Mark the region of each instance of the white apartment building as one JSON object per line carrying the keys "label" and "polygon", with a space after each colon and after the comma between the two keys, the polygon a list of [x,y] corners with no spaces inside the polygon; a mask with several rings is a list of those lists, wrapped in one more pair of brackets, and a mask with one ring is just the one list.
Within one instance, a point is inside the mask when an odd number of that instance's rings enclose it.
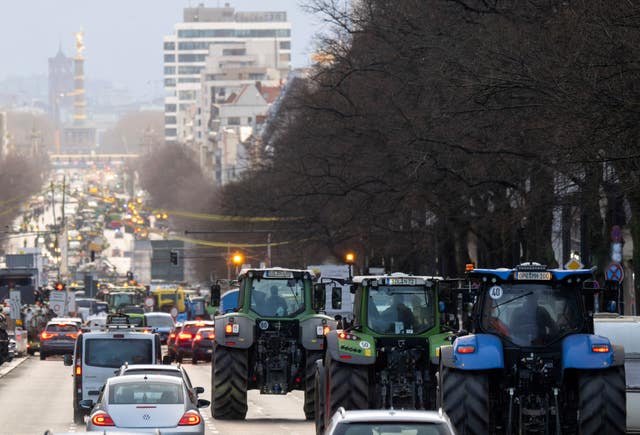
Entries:
{"label": "white apartment building", "polygon": [[[194,146],[198,129],[197,122],[202,122],[202,118],[198,113],[198,91],[202,90],[201,75],[206,66],[211,47],[219,46],[220,50],[214,52],[222,55],[220,60],[214,59],[210,62],[225,64],[227,56],[237,56],[238,67],[243,66],[242,62],[250,63],[256,60],[241,56],[242,51],[233,51],[238,49],[238,43],[263,43],[274,48],[271,52],[270,64],[274,70],[286,71],[290,70],[291,54],[291,23],[287,21],[286,12],[237,12],[228,3],[223,7],[209,8],[202,4],[196,7],[184,9],[183,22],[175,24],[173,35],[164,37],[165,137],[166,142],[179,143]],[[254,83],[257,78],[251,78]]]}

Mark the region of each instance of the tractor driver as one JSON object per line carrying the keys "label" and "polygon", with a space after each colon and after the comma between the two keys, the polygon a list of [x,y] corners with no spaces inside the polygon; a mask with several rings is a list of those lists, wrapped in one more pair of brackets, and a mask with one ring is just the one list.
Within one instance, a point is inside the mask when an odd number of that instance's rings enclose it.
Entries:
{"label": "tractor driver", "polygon": [[275,284],[270,287],[270,293],[266,300],[266,312],[273,315],[282,316],[287,314],[287,304],[284,298],[279,295],[278,288]]}
{"label": "tractor driver", "polygon": [[515,310],[511,317],[510,328],[514,343],[521,345],[541,345],[546,343],[550,337],[555,336],[558,331],[558,327],[545,307],[538,304],[538,294],[534,291],[526,296],[522,306]]}
{"label": "tractor driver", "polygon": [[[415,320],[412,310],[405,305],[402,294],[397,293],[392,295],[391,305],[381,313],[381,317],[387,322],[388,330],[385,332],[397,333],[414,328]],[[402,328],[398,327],[402,324]]]}

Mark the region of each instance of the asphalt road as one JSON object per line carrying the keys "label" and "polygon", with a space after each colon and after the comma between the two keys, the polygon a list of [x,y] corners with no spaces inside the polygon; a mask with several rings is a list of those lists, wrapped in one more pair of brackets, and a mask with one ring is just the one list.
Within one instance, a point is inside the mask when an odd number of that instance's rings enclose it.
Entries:
{"label": "asphalt road", "polygon": [[[48,428],[56,432],[80,432],[85,429],[73,423],[71,398],[72,390],[71,368],[63,366],[62,357],[53,357],[41,362],[37,356],[28,359],[0,378],[0,435],[41,434]],[[305,420],[303,410],[303,393],[299,391],[283,396],[269,396],[261,395],[256,391],[249,391],[249,410],[245,421],[220,421],[212,418],[210,407],[201,410],[206,423],[206,433],[214,435],[223,434],[251,434],[282,433],[304,435],[315,434],[313,423]],[[203,386],[206,392],[199,397],[210,400],[210,364],[199,364],[194,366],[186,363],[187,370],[194,386]]]}

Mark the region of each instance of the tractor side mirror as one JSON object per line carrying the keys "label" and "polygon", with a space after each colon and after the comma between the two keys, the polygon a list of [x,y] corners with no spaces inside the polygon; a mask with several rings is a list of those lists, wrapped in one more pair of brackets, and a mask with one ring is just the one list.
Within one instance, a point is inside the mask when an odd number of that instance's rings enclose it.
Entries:
{"label": "tractor side mirror", "polygon": [[213,306],[219,306],[220,304],[221,292],[221,287],[219,284],[215,284],[211,286],[211,300],[210,305]]}
{"label": "tractor side mirror", "polygon": [[318,311],[325,311],[326,293],[326,285],[321,283],[315,283],[313,286],[313,296],[312,300],[313,302],[312,306],[313,310]]}
{"label": "tractor side mirror", "polygon": [[355,294],[357,289],[357,284],[351,284],[350,288],[350,292],[351,294]]}

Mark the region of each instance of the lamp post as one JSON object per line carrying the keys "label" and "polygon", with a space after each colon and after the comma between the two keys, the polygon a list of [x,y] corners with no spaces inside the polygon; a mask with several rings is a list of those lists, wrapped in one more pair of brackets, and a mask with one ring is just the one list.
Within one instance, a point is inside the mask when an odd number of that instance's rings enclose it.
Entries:
{"label": "lamp post", "polygon": [[351,281],[353,276],[352,271],[352,267],[355,261],[355,254],[352,252],[347,252],[345,255],[344,259],[348,266],[349,281]]}

